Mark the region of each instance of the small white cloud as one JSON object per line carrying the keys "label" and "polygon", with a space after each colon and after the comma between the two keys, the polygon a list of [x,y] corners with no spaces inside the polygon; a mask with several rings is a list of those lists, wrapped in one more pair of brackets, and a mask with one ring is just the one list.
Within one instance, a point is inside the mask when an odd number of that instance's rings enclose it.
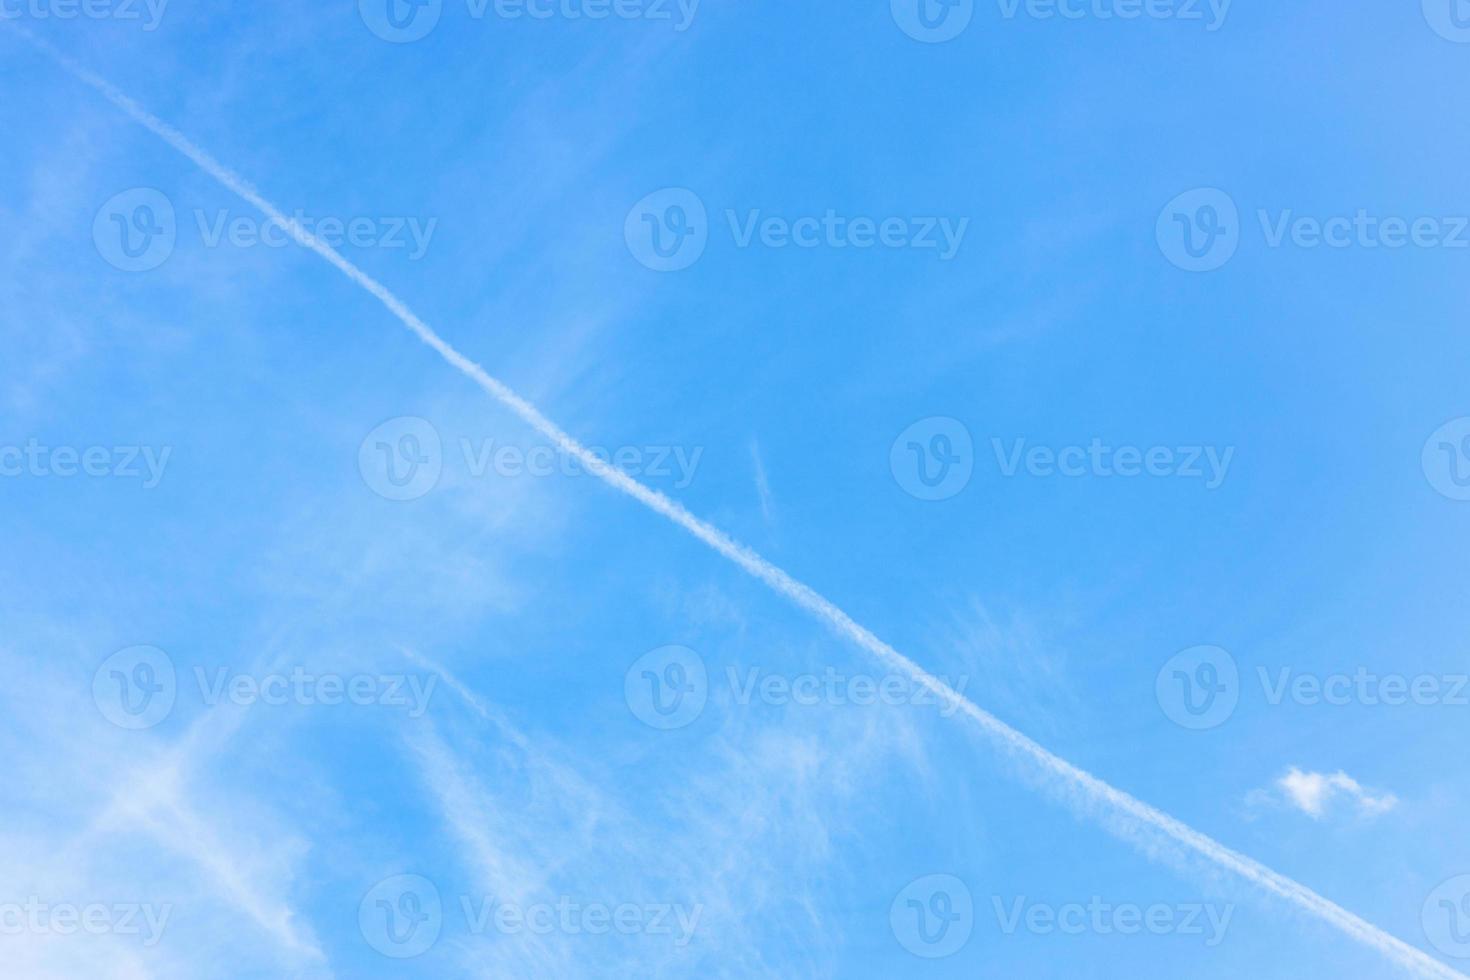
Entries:
{"label": "small white cloud", "polygon": [[[1340,801],[1350,802],[1362,816],[1378,816],[1395,808],[1399,801],[1394,794],[1368,790],[1352,777],[1341,771],[1331,774],[1304,771],[1294,766],[1274,783],[1281,793],[1281,801],[1300,810],[1316,820],[1320,820]],[[1274,798],[1271,794],[1252,794],[1252,799],[1260,799],[1264,796]]]}
{"label": "small white cloud", "polygon": [[772,496],[758,441],[752,438],[750,445],[750,449],[754,470],[755,483],[760,502],[763,519],[767,525],[771,525],[773,515]]}

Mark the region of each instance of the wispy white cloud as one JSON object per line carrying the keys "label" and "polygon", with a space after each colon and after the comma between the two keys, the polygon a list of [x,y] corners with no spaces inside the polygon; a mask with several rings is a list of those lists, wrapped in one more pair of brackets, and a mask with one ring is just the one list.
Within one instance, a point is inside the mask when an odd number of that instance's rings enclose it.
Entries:
{"label": "wispy white cloud", "polygon": [[105,720],[88,698],[90,671],[86,658],[36,658],[26,642],[11,638],[12,649],[0,650],[0,669],[25,678],[25,696],[0,699],[10,724],[0,738],[0,751],[18,764],[0,792],[0,805],[11,816],[0,836],[0,873],[6,901],[33,895],[53,903],[129,902],[171,911],[157,943],[141,945],[124,936],[78,937],[25,934],[4,939],[8,969],[12,952],[24,966],[16,976],[158,977],[207,974],[222,958],[317,978],[331,977],[331,968],[308,922],[293,901],[306,844],[273,807],[211,779],[215,754],[238,730],[244,711],[206,712],[174,740],[151,732],[123,732]]}
{"label": "wispy white cloud", "polygon": [[844,937],[822,911],[834,905],[845,837],[856,832],[853,805],[883,783],[908,755],[923,755],[913,719],[892,711],[800,711],[781,718],[760,717],[739,706],[712,701],[701,720],[704,737],[684,748],[688,762],[668,765],[666,734],[637,728],[632,745],[611,740],[594,756],[516,727],[503,710],[429,658],[405,650],[415,662],[436,670],[471,710],[469,724],[443,712],[435,723],[405,731],[406,745],[478,892],[501,901],[553,902],[565,894],[579,901],[667,903],[698,911],[698,929],[683,947],[659,939],[526,934],[460,939],[465,969],[477,976],[827,976]]}
{"label": "wispy white cloud", "polygon": [[754,479],[764,521],[769,525],[773,519],[773,501],[766,470],[757,439],[751,439],[750,450],[754,472]]}
{"label": "wispy white cloud", "polygon": [[1257,790],[1250,795],[1248,802],[1257,805],[1285,805],[1295,808],[1315,820],[1321,820],[1340,806],[1345,806],[1362,816],[1371,817],[1382,815],[1396,808],[1400,802],[1394,794],[1367,789],[1352,777],[1341,771],[1330,774],[1302,770],[1294,766],[1274,782],[1272,790]]}
{"label": "wispy white cloud", "polygon": [[1038,776],[1046,788],[1081,813],[1102,814],[1102,824],[1153,853],[1160,846],[1181,849],[1288,902],[1422,977],[1464,976],[1299,883],[1276,872],[1068,762],[966,698],[867,629],[831,601],[675,501],[606,464],[524,398],[446,341],[390,290],[283,213],[248,182],[102,78],[24,32],[64,68],[195,163],[209,175],[287,229],[291,235],[377,299],[430,349],[604,482],[666,518],[807,612],[888,668],[905,674],[958,712],[983,736]]}
{"label": "wispy white cloud", "polygon": [[[1017,608],[999,608],[974,596],[952,608],[947,619],[935,631],[935,646],[950,653],[956,666],[950,669],[970,676],[972,688],[986,690],[988,701],[1009,717],[1023,720],[1034,729],[1054,733],[1065,731],[1067,721],[1076,719],[1084,709],[1075,692],[1067,657],[1049,631],[1041,629],[1038,616]],[[1052,616],[1046,618],[1052,624],[1065,617]]]}

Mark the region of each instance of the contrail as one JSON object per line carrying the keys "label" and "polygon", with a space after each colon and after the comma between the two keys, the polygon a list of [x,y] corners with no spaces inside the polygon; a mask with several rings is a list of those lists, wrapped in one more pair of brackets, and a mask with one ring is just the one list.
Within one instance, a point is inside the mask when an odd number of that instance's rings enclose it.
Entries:
{"label": "contrail", "polygon": [[444,340],[386,288],[261,196],[254,186],[108,82],[22,28],[13,27],[33,46],[190,160],[221,185],[243,199],[376,298],[427,346],[604,482],[664,516],[890,668],[906,675],[960,712],[1007,751],[1033,762],[1042,774],[1061,786],[1064,800],[1083,812],[1101,811],[1131,819],[1129,834],[1155,833],[1323,921],[1421,978],[1468,978],[1295,881],[1276,872],[1064,760],[967,699],[882,640],[820,594],[671,499],[600,460],[532,405]]}

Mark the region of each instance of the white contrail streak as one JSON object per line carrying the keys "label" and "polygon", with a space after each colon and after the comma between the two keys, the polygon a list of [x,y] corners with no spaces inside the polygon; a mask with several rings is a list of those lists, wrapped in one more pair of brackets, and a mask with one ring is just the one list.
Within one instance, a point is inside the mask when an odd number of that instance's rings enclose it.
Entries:
{"label": "white contrail streak", "polygon": [[390,291],[263,198],[252,185],[112,85],[45,42],[16,27],[23,37],[71,74],[178,151],[224,187],[245,200],[380,301],[401,322],[446,361],[606,483],[661,514],[891,668],[905,674],[966,717],[1009,752],[1033,762],[1044,775],[1062,787],[1064,800],[1080,809],[1131,818],[1132,824],[1122,828],[1130,835],[1153,832],[1316,917],[1383,955],[1417,977],[1466,980],[1465,976],[1298,883],[1237,852],[1075,766],[977,706],[879,638],[817,592],[669,498],[603,462],[515,392],[446,342]]}

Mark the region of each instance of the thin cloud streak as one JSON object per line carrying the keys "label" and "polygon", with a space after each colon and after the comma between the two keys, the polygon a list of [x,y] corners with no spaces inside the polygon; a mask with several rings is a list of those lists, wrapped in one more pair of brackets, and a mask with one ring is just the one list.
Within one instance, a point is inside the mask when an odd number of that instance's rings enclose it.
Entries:
{"label": "thin cloud streak", "polygon": [[773,514],[772,501],[772,496],[758,441],[752,438],[750,449],[754,471],[754,476],[764,521],[768,526],[772,521]]}
{"label": "thin cloud streak", "polygon": [[37,49],[200,167],[208,175],[284,228],[303,246],[310,249],[376,298],[427,346],[604,482],[659,513],[889,667],[906,674],[973,722],[983,732],[1013,754],[1030,761],[1059,785],[1062,798],[1082,812],[1093,813],[1100,805],[1116,815],[1131,819],[1130,834],[1152,833],[1167,839],[1312,915],[1420,977],[1464,980],[1465,976],[1299,884],[1067,762],[971,702],[869,631],[829,600],[669,498],[601,461],[531,404],[439,336],[388,289],[276,208],[249,183],[112,85],[20,27],[9,25]]}

